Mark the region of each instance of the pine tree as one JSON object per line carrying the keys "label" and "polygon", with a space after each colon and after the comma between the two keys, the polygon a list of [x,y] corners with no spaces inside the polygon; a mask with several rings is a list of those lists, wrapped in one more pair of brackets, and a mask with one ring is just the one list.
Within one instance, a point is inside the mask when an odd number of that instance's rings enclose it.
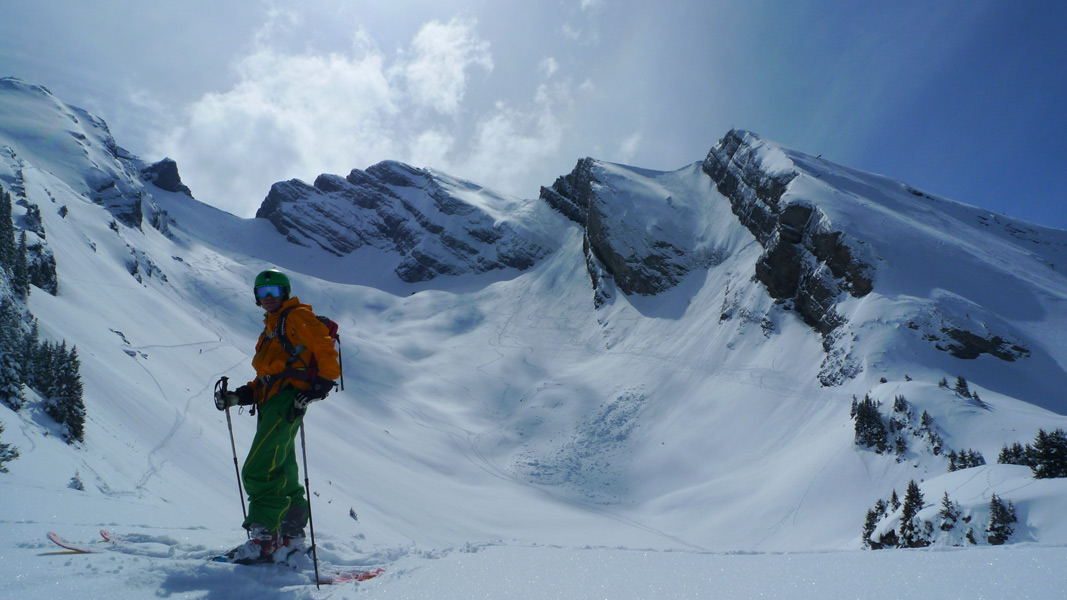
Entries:
{"label": "pine tree", "polygon": [[877,513],[882,517],[887,516],[887,510],[888,506],[885,500],[879,499],[876,503],[874,508]]}
{"label": "pine tree", "polygon": [[1035,478],[1054,478],[1067,477],[1067,434],[1061,428],[1049,433],[1040,429],[1032,447],[1032,463],[1031,467]]}
{"label": "pine tree", "polygon": [[900,510],[901,504],[897,493],[894,488],[892,492],[889,505],[893,511]]}
{"label": "pine tree", "polygon": [[19,410],[24,403],[21,389],[23,381],[21,364],[17,353],[21,345],[22,333],[20,329],[18,310],[13,301],[3,298],[0,302],[0,400],[13,410]]}
{"label": "pine tree", "polygon": [[993,493],[990,503],[990,510],[991,514],[989,523],[986,529],[987,537],[987,541],[992,545],[1001,545],[1005,543],[1015,531],[1012,526],[1017,520],[1013,504],[1010,501],[1006,504]]}
{"label": "pine tree", "polygon": [[40,345],[39,338],[39,331],[37,323],[35,319],[31,324],[29,333],[23,336],[18,358],[20,362],[20,371],[22,375],[22,380],[25,385],[30,388],[37,389],[35,377],[36,357]]}
{"label": "pine tree", "polygon": [[58,282],[55,258],[51,253],[40,253],[34,261],[29,264],[29,275],[30,283],[50,294],[54,296],[58,294]]}
{"label": "pine tree", "polygon": [[29,267],[26,242],[26,233],[23,231],[20,238],[13,267],[12,284],[13,291],[20,297],[24,299],[28,297],[30,290]]}
{"label": "pine tree", "polygon": [[83,397],[84,390],[80,375],[80,363],[76,345],[71,350],[62,357],[60,371],[58,375],[58,394],[65,406],[66,416],[66,427],[68,435],[68,441],[84,442],[85,408]]}
{"label": "pine tree", "polygon": [[998,456],[997,461],[998,464],[1008,464],[1026,466],[1031,466],[1027,449],[1030,446],[1025,447],[1016,441],[1011,446],[1005,445]]}
{"label": "pine tree", "polygon": [[[6,443],[0,443],[0,473],[7,473],[8,469],[6,468],[5,463],[9,462],[19,457],[19,452],[18,448]],[[0,422],[0,434],[1,436],[4,430],[4,426],[2,422]]]}
{"label": "pine tree", "polygon": [[923,496],[916,481],[911,480],[905,494],[899,536],[902,547],[913,548],[929,546],[930,542],[925,536],[922,522],[917,516],[923,505]]}
{"label": "pine tree", "polygon": [[956,393],[964,397],[971,397],[968,384],[965,378],[961,376],[957,376],[957,381],[954,388]]}
{"label": "pine tree", "polygon": [[83,388],[79,373],[80,365],[75,348],[67,352],[65,341],[58,347],[52,346],[50,361],[51,375],[46,386],[40,392],[47,397],[45,411],[58,423],[64,426],[64,438],[69,443],[84,441],[85,408],[83,398]]}
{"label": "pine tree", "polygon": [[32,365],[30,378],[33,382],[32,386],[41,396],[48,398],[53,395],[55,383],[56,346],[50,342],[44,341],[31,350]]}
{"label": "pine tree", "polygon": [[885,453],[888,449],[887,438],[888,434],[880,413],[878,409],[878,404],[867,396],[856,406],[855,415],[855,441],[856,445],[875,449],[879,453]]}
{"label": "pine tree", "polygon": [[940,521],[940,529],[943,531],[950,531],[955,528],[960,516],[961,512],[958,504],[950,499],[946,491],[943,496],[941,504],[941,509],[939,513]]}
{"label": "pine tree", "polygon": [[924,410],[921,415],[920,420],[921,427],[925,430],[929,430],[933,424],[933,419],[928,412]]}
{"label": "pine tree", "polygon": [[881,517],[876,508],[867,510],[864,526],[862,533],[862,538],[864,547],[870,549],[881,549],[882,547],[880,543],[873,540],[871,538]]}
{"label": "pine tree", "polygon": [[8,269],[9,270],[13,268],[15,263],[16,253],[14,238],[14,226],[12,218],[12,203],[10,194],[7,191],[0,193],[0,270]]}
{"label": "pine tree", "polygon": [[911,416],[910,406],[903,395],[898,395],[894,397],[894,403],[893,412],[903,414],[909,421]]}
{"label": "pine tree", "polygon": [[898,463],[902,460],[903,455],[907,452],[908,446],[907,439],[902,435],[898,435],[894,441],[894,450],[898,457]]}

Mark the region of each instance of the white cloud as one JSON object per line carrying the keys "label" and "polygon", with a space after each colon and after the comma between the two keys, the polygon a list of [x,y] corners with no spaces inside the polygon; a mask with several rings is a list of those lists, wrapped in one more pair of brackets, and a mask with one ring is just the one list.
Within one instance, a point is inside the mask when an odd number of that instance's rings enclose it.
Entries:
{"label": "white cloud", "polygon": [[[493,132],[508,127],[509,119],[529,122],[521,111],[492,111],[488,116],[471,116],[465,121],[478,123],[473,139],[458,123],[471,69],[493,69],[489,46],[475,34],[476,22],[469,20],[424,23],[407,49],[400,50],[392,60],[378,50],[366,32],[357,32],[348,51],[321,54],[284,52],[269,45],[274,33],[293,22],[285,13],[273,14],[257,38],[257,49],[234,65],[238,81],[229,91],[207,94],[186,108],[183,123],[159,136],[153,153],[172,157],[178,162],[184,179],[199,199],[242,216],[252,215],[274,182],[291,178],[311,179],[323,172],[345,174],[353,168],[363,168],[389,158],[446,170],[472,164],[453,156],[515,156],[516,148],[507,147]],[[496,148],[487,153],[477,146],[484,143]],[[492,186],[494,179],[478,182]]]}
{"label": "white cloud", "polygon": [[554,57],[547,57],[538,63],[538,70],[547,78],[552,77],[557,71],[559,67],[558,63]]}
{"label": "white cloud", "polygon": [[161,153],[177,159],[184,178],[200,199],[242,215],[261,202],[271,184],[279,180],[331,170],[348,170],[352,165],[396,154],[390,123],[400,110],[395,90],[385,75],[383,56],[371,52],[354,55],[286,55],[262,48],[236,65],[240,81],[228,92],[207,94],[188,108],[187,123],[169,132],[159,144]]}
{"label": "white cloud", "polygon": [[424,24],[414,38],[412,45],[413,58],[403,69],[412,98],[417,103],[434,109],[443,114],[454,114],[459,110],[467,85],[468,71],[473,67],[480,67],[488,71],[492,71],[493,63],[489,50],[489,43],[479,39],[472,33],[476,22],[457,19],[453,19],[447,23],[433,22]]}
{"label": "white cloud", "polygon": [[620,146],[618,151],[622,162],[629,163],[636,155],[640,148],[642,140],[642,134],[639,132],[635,132],[624,140]]}
{"label": "white cloud", "polygon": [[471,144],[471,152],[454,169],[465,177],[507,193],[528,197],[535,190],[526,188],[526,175],[531,171],[531,165],[543,163],[558,153],[563,138],[563,128],[554,111],[556,101],[543,86],[538,90],[536,107],[531,110],[524,111],[499,102],[494,111],[484,117],[478,122]]}

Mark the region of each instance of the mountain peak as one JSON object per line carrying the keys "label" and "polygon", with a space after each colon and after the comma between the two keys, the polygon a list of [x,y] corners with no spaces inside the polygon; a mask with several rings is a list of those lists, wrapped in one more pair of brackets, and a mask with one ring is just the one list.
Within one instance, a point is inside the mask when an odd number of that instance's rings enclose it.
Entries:
{"label": "mountain peak", "polygon": [[353,169],[347,177],[323,174],[310,186],[296,179],[275,184],[255,216],[269,220],[290,242],[307,247],[317,246],[338,257],[358,252],[375,252],[382,264],[391,262],[398,279],[410,283],[427,281],[443,275],[475,274],[506,268],[525,270],[554,249],[554,242],[538,221],[513,218],[530,209],[530,202],[505,197],[465,181],[395,161],[383,161],[364,170]]}

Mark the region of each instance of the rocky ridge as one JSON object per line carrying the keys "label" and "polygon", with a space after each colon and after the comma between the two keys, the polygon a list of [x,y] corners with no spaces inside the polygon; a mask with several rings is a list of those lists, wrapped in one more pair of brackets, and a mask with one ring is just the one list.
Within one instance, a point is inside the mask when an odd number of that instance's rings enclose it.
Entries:
{"label": "rocky ridge", "polygon": [[336,256],[344,256],[368,247],[399,255],[396,276],[407,283],[427,281],[443,275],[479,273],[508,268],[525,270],[556,248],[554,243],[529,223],[513,216],[529,207],[522,202],[505,198],[471,183],[393,161],[385,161],[363,171],[355,169],[346,177],[327,174],[320,175],[311,186],[298,180],[275,183],[255,216],[269,220],[290,242],[309,247],[317,246]]}

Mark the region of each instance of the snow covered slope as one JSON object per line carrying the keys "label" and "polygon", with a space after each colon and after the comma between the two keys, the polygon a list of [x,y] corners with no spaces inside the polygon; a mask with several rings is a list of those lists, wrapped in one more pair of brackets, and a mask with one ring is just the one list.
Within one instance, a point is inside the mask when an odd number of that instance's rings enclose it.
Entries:
{"label": "snow covered slope", "polygon": [[[1067,233],[1018,222],[799,153],[743,132],[730,132],[703,161],[667,173],[586,159],[534,202],[495,194],[435,172],[387,162],[380,170],[411,176],[403,194],[428,202],[439,189],[463,200],[463,219],[508,231],[501,239],[534,248],[529,262],[403,281],[395,270],[414,253],[383,243],[347,254],[310,228],[280,233],[277,220],[240,219],[196,201],[174,177],[118,150],[102,123],[35,86],[4,79],[0,91],[0,186],[13,194],[18,227],[38,208],[42,235],[57,262],[57,295],[34,289],[28,303],[44,337],[78,346],[85,386],[86,441],[72,448],[57,438],[32,391],[22,411],[0,407],[4,440],[23,452],[0,479],[3,574],[22,598],[50,598],[52,576],[36,567],[78,570],[75,558],[46,558],[45,529],[87,541],[102,527],[139,534],[140,546],[87,566],[96,575],[74,589],[89,598],[114,563],[127,598],[142,592],[251,594],[292,580],[263,581],[199,559],[242,539],[234,466],[225,421],[210,399],[219,376],[245,380],[262,315],[251,301],[250,283],[259,270],[274,265],[291,272],[296,295],[340,323],[346,388],[313,407],[305,424],[316,530],[328,561],[387,565],[380,594],[432,596],[445,572],[500,564],[532,598],[538,593],[522,569],[526,561],[559,561],[547,547],[562,546],[573,561],[590,557],[588,547],[645,549],[660,569],[676,568],[693,583],[705,569],[727,568],[727,552],[858,550],[864,514],[877,500],[920,479],[930,514],[946,490],[978,524],[987,518],[991,493],[1014,502],[1020,521],[1013,542],[1067,545],[1067,481],[1033,479],[1028,468],[994,464],[948,473],[945,452],[976,449],[992,463],[1003,444],[1031,441],[1039,428],[1067,427],[1063,341],[1067,280],[1060,269]],[[910,423],[904,452],[881,454],[855,445],[851,401],[869,393],[889,419],[894,397],[905,396],[915,419],[925,410],[944,445],[938,454]],[[317,189],[281,213],[329,228],[346,195]],[[437,249],[445,231],[486,257],[502,249],[463,226],[450,228],[442,210],[419,241]],[[625,549],[597,555],[589,576],[608,580],[632,563]],[[235,416],[237,447],[242,456],[255,428],[251,418]],[[980,401],[937,385],[963,375]],[[129,223],[123,216],[139,201],[142,217]],[[976,565],[999,549],[971,550]],[[1052,572],[1035,589],[1063,584]],[[704,582],[708,593],[736,593]],[[101,196],[109,180],[121,194]],[[331,236],[360,236],[337,226]],[[85,490],[66,487],[77,474]]]}

